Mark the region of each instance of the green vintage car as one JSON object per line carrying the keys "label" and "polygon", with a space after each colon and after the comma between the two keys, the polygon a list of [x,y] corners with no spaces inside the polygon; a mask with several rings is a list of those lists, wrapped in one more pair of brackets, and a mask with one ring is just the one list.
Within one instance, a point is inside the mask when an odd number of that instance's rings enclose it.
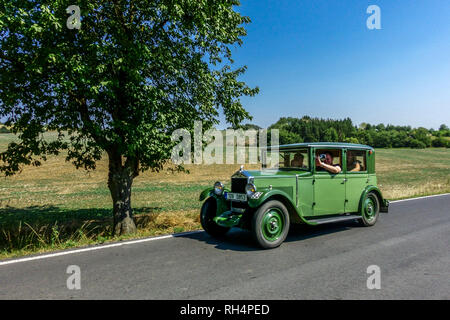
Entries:
{"label": "green vintage car", "polygon": [[207,233],[213,236],[223,236],[232,226],[251,230],[256,241],[262,248],[273,248],[278,246],[285,240],[291,223],[301,223],[311,225],[316,225],[358,219],[363,226],[374,226],[379,216],[379,212],[387,212],[389,203],[383,196],[377,185],[375,170],[375,151],[371,146],[357,144],[320,142],[318,143],[302,143],[286,145],[264,149],[261,154],[262,162],[267,163],[266,159],[270,158],[274,152],[278,151],[278,159],[273,166],[267,166],[257,171],[246,171],[242,166],[231,178],[231,188],[225,187],[222,182],[216,182],[214,186],[203,191],[200,195],[200,201],[204,201],[200,215],[202,226]]}

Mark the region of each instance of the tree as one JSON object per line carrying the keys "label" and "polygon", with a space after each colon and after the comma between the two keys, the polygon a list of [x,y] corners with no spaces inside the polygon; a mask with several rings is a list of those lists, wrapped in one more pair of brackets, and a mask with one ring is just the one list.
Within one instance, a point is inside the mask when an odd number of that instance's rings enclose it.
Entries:
{"label": "tree", "polygon": [[392,147],[390,138],[391,138],[386,131],[377,131],[379,132],[375,132],[373,136],[373,146],[375,147],[384,148],[388,148]]}
{"label": "tree", "polygon": [[336,142],[340,139],[338,139],[338,134],[336,130],[332,127],[325,130],[323,140],[325,141],[332,142]]}
{"label": "tree", "polygon": [[449,141],[442,137],[438,137],[432,141],[432,146],[435,147],[448,147],[448,145],[450,145]]}
{"label": "tree", "polygon": [[[6,151],[0,154],[0,170],[7,175],[15,174],[24,165],[39,165],[49,155],[67,150],[67,160],[72,161],[77,168],[95,169],[96,163],[106,153],[109,162],[108,185],[113,200],[114,234],[132,233],[136,230],[131,207],[131,189],[133,180],[140,172],[148,169],[160,170],[170,155],[173,143],[170,138],[171,132],[178,128],[192,129],[195,120],[201,120],[205,129],[218,123],[219,111],[223,111],[226,121],[234,126],[251,117],[241,105],[240,96],[254,96],[259,88],[251,88],[237,78],[246,71],[246,67],[232,68],[232,47],[242,44],[242,37],[246,35],[244,25],[251,21],[233,10],[239,4],[239,0],[165,0],[155,1],[133,0],[77,0],[81,15],[81,29],[68,29],[73,25],[66,10],[68,2],[27,0],[0,0],[0,117],[8,119],[6,123],[21,140],[17,143],[11,143]],[[54,141],[46,141],[41,137],[45,130],[58,131],[58,138]]]}
{"label": "tree", "polygon": [[426,148],[426,144],[421,141],[413,138],[410,138],[408,142],[408,145],[412,148],[416,148],[421,149]]}
{"label": "tree", "polygon": [[345,138],[345,140],[344,141],[348,143],[358,144],[360,143],[358,139],[355,137],[348,137],[350,138]]}
{"label": "tree", "polygon": [[392,147],[397,148],[401,147],[405,147],[408,136],[405,131],[394,131],[394,132],[392,136]]}
{"label": "tree", "polygon": [[431,140],[430,135],[427,129],[422,127],[419,127],[413,131],[413,138],[417,140],[422,142],[426,147],[430,147],[431,145]]}
{"label": "tree", "polygon": [[231,129],[236,130],[240,129],[245,130],[255,130],[257,131],[263,128],[255,124],[247,123],[248,124],[238,125],[233,127],[229,127],[226,129]]}
{"label": "tree", "polygon": [[368,124],[364,122],[362,122],[361,124],[360,122],[359,129],[364,130],[367,128]]}
{"label": "tree", "polygon": [[279,136],[280,144],[290,144],[299,143],[303,142],[302,138],[298,135],[295,133],[282,128],[283,129],[279,129]]}

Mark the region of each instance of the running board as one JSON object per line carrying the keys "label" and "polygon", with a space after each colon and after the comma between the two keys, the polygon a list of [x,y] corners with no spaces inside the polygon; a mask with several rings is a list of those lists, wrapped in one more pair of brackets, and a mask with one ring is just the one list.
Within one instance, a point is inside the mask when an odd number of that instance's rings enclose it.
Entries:
{"label": "running board", "polygon": [[357,219],[361,219],[361,216],[359,215],[346,215],[342,216],[326,218],[307,219],[307,221],[312,223],[315,224],[323,224],[337,222],[353,220]]}

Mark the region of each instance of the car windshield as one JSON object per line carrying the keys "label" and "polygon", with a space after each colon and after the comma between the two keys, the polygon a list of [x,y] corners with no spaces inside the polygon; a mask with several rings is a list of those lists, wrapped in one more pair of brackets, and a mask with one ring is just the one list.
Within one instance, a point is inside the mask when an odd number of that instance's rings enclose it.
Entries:
{"label": "car windshield", "polygon": [[273,159],[277,157],[273,157],[275,154],[269,151],[265,151],[263,156],[265,160],[263,163],[263,168],[277,169],[282,170],[302,170],[309,171],[309,155],[307,149],[303,149],[301,150],[292,150],[286,151],[282,150],[278,152],[278,161]]}

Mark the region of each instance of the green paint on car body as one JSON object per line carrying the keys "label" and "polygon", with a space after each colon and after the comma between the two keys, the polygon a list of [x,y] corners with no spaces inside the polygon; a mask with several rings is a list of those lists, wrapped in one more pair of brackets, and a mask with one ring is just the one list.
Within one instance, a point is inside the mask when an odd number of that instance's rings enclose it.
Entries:
{"label": "green paint on car body", "polygon": [[[243,168],[232,175],[231,179],[241,179],[240,183],[251,183],[256,187],[257,197],[252,198],[253,194],[247,196],[247,201],[231,201],[226,198],[228,193],[246,193],[241,189],[237,192],[231,188],[226,188],[221,196],[214,194],[214,188],[205,189],[200,195],[201,202],[209,197],[214,197],[217,202],[216,218],[212,219],[218,224],[225,227],[248,227],[253,214],[265,203],[270,200],[279,200],[288,209],[291,223],[302,223],[314,225],[322,218],[326,219],[331,216],[352,215],[370,218],[374,211],[388,212],[389,203],[383,196],[377,185],[377,180],[375,170],[375,151],[372,147],[358,144],[320,142],[322,143],[303,143],[278,146],[279,152],[296,152],[300,150],[308,155],[307,164],[301,169],[281,168],[244,171]],[[264,237],[269,241],[275,241],[281,232],[282,224],[282,216],[274,209],[269,211],[264,215],[261,226]],[[323,150],[329,150],[339,155],[341,173],[333,174],[326,171],[318,171],[314,163],[316,153]],[[360,171],[352,172],[347,167],[347,154],[359,154],[364,163],[361,162]],[[378,200],[379,207],[376,207],[377,203],[373,198],[375,195]],[[266,151],[270,152],[273,148],[268,147]],[[237,214],[236,210],[244,211]]]}

